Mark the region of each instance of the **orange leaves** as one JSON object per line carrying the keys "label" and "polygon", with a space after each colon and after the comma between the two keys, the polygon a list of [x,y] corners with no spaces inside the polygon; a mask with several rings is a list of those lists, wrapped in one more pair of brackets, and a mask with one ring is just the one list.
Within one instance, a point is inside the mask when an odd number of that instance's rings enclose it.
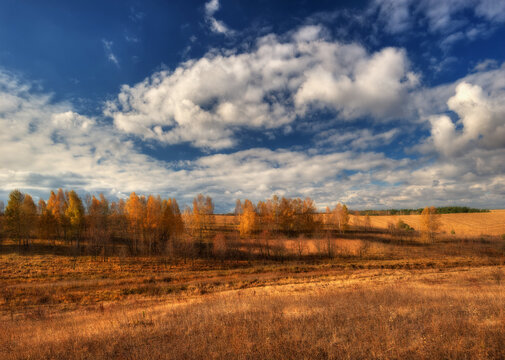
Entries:
{"label": "orange leaves", "polygon": [[242,207],[242,212],[239,216],[239,231],[241,236],[250,235],[256,228],[256,211],[254,206],[250,200],[246,199]]}
{"label": "orange leaves", "polygon": [[437,213],[437,208],[433,207],[425,207],[421,214],[421,230],[426,240],[431,241],[433,240],[436,232],[440,227],[441,223],[441,215]]}
{"label": "orange leaves", "polygon": [[272,198],[265,201],[259,201],[255,208],[251,201],[245,199],[243,206],[238,199],[236,209],[238,209],[239,227],[240,234],[244,236],[250,234],[254,231],[260,229],[270,231],[278,231],[286,233],[292,233],[305,232],[309,233],[314,231],[317,225],[315,215],[317,210],[314,201],[308,197],[304,199],[296,198],[280,198],[274,195]]}

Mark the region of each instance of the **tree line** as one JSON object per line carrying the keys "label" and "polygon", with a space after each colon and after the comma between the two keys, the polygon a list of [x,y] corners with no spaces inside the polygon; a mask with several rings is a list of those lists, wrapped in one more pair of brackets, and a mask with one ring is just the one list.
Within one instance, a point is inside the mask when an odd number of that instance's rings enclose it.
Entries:
{"label": "tree line", "polygon": [[[223,227],[222,220],[216,221],[212,197],[200,194],[193,199],[192,206],[181,211],[176,199],[150,195],[138,195],[133,191],[128,198],[110,201],[102,194],[96,196],[86,195],[83,200],[74,190],[66,191],[60,189],[51,192],[48,200],[40,199],[36,205],[31,195],[15,190],[11,192],[3,215],[0,207],[0,238],[8,237],[17,242],[20,250],[29,248],[32,239],[37,238],[52,241],[54,247],[57,241],[63,241],[78,254],[85,253],[106,256],[125,251],[131,255],[150,255],[161,254],[179,256],[204,256],[234,252],[257,251],[269,258],[275,246],[269,240],[279,236],[295,238],[313,237],[330,240],[333,232],[344,233],[350,229],[350,212],[345,205],[339,203],[333,208],[327,207],[324,212],[318,214],[315,202],[310,198],[289,198],[276,196],[254,203],[250,200],[237,200],[231,226]],[[440,215],[436,207],[423,208],[421,226],[418,232],[400,220],[396,225],[390,224],[388,231],[394,234],[422,235],[426,240],[433,241],[440,226]],[[370,215],[353,217],[352,226],[354,230],[368,231],[372,229]],[[298,246],[300,250],[304,245],[300,240]]]}
{"label": "tree line", "polygon": [[159,196],[139,196],[134,192],[130,194],[129,198],[110,202],[102,193],[98,197],[88,196],[83,200],[74,190],[68,191],[59,190],[51,192],[47,202],[41,198],[36,206],[32,197],[17,190],[12,191],[9,195],[8,203],[5,208],[3,225],[5,234],[18,242],[19,248],[29,246],[30,239],[36,238],[65,241],[79,250],[82,242],[86,242],[87,249],[93,253],[102,253],[113,244],[126,244],[131,254],[148,253],[155,253],[166,247],[168,242],[183,233],[184,225],[176,199],[163,199]]}
{"label": "tree line", "polygon": [[[365,216],[367,215],[371,216],[392,215],[421,215],[426,208],[419,208],[417,209],[398,209],[376,210],[358,210],[352,211],[352,214],[357,215]],[[436,207],[435,210],[437,214],[464,213],[481,213],[490,212],[490,210],[486,209],[473,208],[464,206],[445,206],[443,207]]]}
{"label": "tree line", "polygon": [[[193,199],[192,207],[186,207],[182,213],[176,199],[150,195],[138,195],[134,192],[126,199],[110,201],[102,194],[97,197],[88,195],[83,199],[74,190],[66,191],[59,189],[51,192],[47,201],[41,198],[36,205],[31,195],[15,190],[11,192],[3,215],[0,219],[0,232],[17,242],[20,249],[29,247],[31,239],[36,238],[52,240],[54,245],[56,241],[64,241],[79,251],[83,248],[95,255],[115,252],[116,247],[126,247],[131,255],[191,251],[202,252],[212,244],[212,240],[216,237],[216,225],[213,200],[209,197],[200,194]],[[285,235],[292,236],[303,234],[309,236],[320,230],[322,226],[334,228],[341,232],[347,231],[349,224],[349,213],[346,206],[339,204],[333,209],[327,208],[323,216],[319,216],[315,203],[311,198],[290,198],[274,196],[272,198],[254,203],[249,200],[237,200],[235,209],[234,230],[240,237]]]}

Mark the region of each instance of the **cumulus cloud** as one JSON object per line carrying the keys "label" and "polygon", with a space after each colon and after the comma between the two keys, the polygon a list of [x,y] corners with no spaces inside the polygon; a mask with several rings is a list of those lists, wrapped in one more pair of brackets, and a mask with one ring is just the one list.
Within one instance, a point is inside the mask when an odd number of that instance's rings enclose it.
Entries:
{"label": "cumulus cloud", "polygon": [[[218,211],[230,211],[236,198],[249,198],[255,201],[269,197],[274,194],[289,196],[310,196],[322,207],[341,201],[354,208],[404,207],[447,204],[448,199],[459,199],[459,203],[477,206],[497,206],[505,200],[503,150],[497,145],[476,150],[450,160],[442,160],[435,164],[419,159],[392,159],[359,143],[387,142],[396,136],[392,130],[382,133],[361,131],[356,138],[337,140],[351,145],[347,148],[323,153],[316,148],[303,150],[254,148],[225,154],[214,154],[186,161],[172,162],[160,161],[142,153],[120,132],[98,119],[84,116],[73,110],[70,104],[52,102],[49,95],[32,90],[29,85],[15,77],[0,71],[0,125],[3,130],[0,135],[0,197],[5,199],[8,191],[16,188],[47,198],[50,189],[61,187],[94,192],[102,191],[111,196],[124,196],[133,191],[176,197],[182,205],[190,203],[193,196],[201,192],[212,196],[218,205]],[[490,103],[493,93],[487,95],[469,92],[458,95],[451,106],[465,116],[473,116],[470,99],[480,107]]]}
{"label": "cumulus cloud", "polygon": [[133,144],[126,139],[120,137],[112,127],[101,124],[97,119],[87,117],[76,113],[68,103],[52,103],[50,95],[34,91],[29,84],[19,80],[16,76],[0,71],[0,99],[4,99],[0,105],[0,154],[0,188],[5,191],[20,188],[35,191],[47,191],[51,188],[62,186],[91,191],[111,191],[115,189],[131,190],[135,188],[148,189],[153,183],[146,174],[161,176],[166,175],[166,171],[160,171],[159,163],[135,150]]}
{"label": "cumulus cloud", "polygon": [[47,197],[50,190],[59,187],[75,189],[79,191],[104,192],[109,195],[122,197],[133,191],[177,197],[182,204],[189,203],[194,195],[201,192],[211,195],[221,207],[220,211],[227,211],[237,197],[247,197],[257,200],[269,197],[275,193],[288,196],[311,196],[323,205],[350,198],[347,192],[354,178],[361,178],[364,187],[373,180],[372,171],[390,171],[403,162],[392,160],[379,153],[356,153],[345,151],[322,155],[316,151],[297,151],[286,149],[273,150],[262,148],[254,148],[233,153],[204,156],[193,160],[173,163],[156,160],[138,151],[134,144],[110,126],[97,119],[84,116],[76,112],[67,103],[53,103],[47,94],[37,93],[13,76],[0,72],[0,97],[3,101],[0,110],[0,125],[3,130],[0,134],[0,193],[4,199],[8,191],[17,188],[37,196]]}
{"label": "cumulus cloud", "polygon": [[[434,116],[430,118],[432,139],[436,149],[447,156],[457,155],[475,148],[494,150],[493,149],[505,149],[505,92],[486,94],[480,86],[462,82],[455,88],[455,95],[450,98],[447,103],[449,109],[455,112],[459,118],[455,124],[448,115]],[[457,129],[458,124],[462,129]]]}
{"label": "cumulus cloud", "polygon": [[[82,116],[70,104],[53,101],[50,95],[33,89],[30,84],[0,70],[0,199],[14,187],[46,197],[50,189],[61,187],[93,192],[102,191],[114,196],[124,196],[131,191],[175,196],[182,204],[189,203],[194,195],[201,192],[211,195],[219,206],[218,211],[228,211],[236,198],[263,199],[275,194],[290,196],[310,196],[322,207],[342,201],[354,208],[413,207],[429,204],[444,205],[456,199],[458,204],[486,207],[503,206],[505,199],[505,108],[505,67],[495,64],[477,67],[473,73],[455,82],[431,88],[417,87],[417,76],[410,71],[407,56],[402,49],[386,48],[371,54],[358,44],[343,44],[330,40],[322,27],[310,25],[283,37],[271,35],[263,38],[248,52],[213,51],[201,59],[185,62],[173,71],[161,71],[137,85],[123,87],[117,99],[107,104],[106,113],[115,120],[112,126],[105,118]],[[338,115],[334,128],[315,136],[312,149],[300,147],[281,149],[257,148],[204,156],[185,161],[170,162],[158,160],[143,153],[130,138],[130,134],[171,144],[187,142],[197,146],[215,149],[233,146],[242,129],[273,130],[294,126],[317,110],[332,111]],[[378,151],[378,147],[403,139],[407,133],[394,122],[350,132],[359,127],[353,120],[367,115],[380,122],[399,116],[404,111],[419,114],[419,121],[408,126],[432,130],[424,145],[438,152],[440,157],[412,155],[404,159],[396,153],[394,159]],[[315,86],[316,78],[321,80],[319,88]]]}
{"label": "cumulus cloud", "polygon": [[481,70],[466,76],[453,83],[443,85],[430,89],[424,89],[416,98],[421,100],[416,102],[423,119],[430,125],[430,135],[418,149],[426,153],[436,153],[440,155],[435,162],[423,164],[418,171],[412,172],[412,178],[416,178],[416,182],[408,186],[413,189],[422,189],[421,193],[428,192],[426,186],[433,180],[432,196],[441,203],[447,199],[456,199],[460,203],[474,203],[484,207],[495,206],[502,207],[505,200],[505,187],[503,183],[505,176],[505,117],[505,65],[498,67],[493,62],[493,67],[483,66]]}
{"label": "cumulus cloud", "polygon": [[108,103],[105,114],[113,118],[116,127],[127,133],[169,144],[187,142],[197,147],[220,149],[234,146],[237,141],[235,134],[240,128],[267,130],[282,128],[316,110],[324,109],[337,112],[342,119],[350,120],[369,115],[381,120],[402,116],[402,104],[408,92],[417,85],[418,76],[409,70],[409,63],[405,51],[388,47],[371,55],[359,44],[344,44],[324,39],[324,28],[310,25],[286,37],[270,35],[260,38],[252,50],[242,53],[230,51],[211,51],[200,59],[187,61],[172,71],[159,71],[135,86],[124,85],[116,100]]}

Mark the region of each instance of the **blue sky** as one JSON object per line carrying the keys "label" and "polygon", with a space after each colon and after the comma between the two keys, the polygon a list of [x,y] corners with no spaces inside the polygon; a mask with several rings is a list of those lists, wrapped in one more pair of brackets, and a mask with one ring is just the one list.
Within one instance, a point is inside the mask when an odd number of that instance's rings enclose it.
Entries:
{"label": "blue sky", "polygon": [[320,207],[343,202],[356,209],[454,204],[503,209],[505,199],[505,2],[490,0],[249,1],[9,1],[0,2],[0,198],[4,200],[14,187],[46,199],[50,189],[61,187],[91,193],[102,192],[111,197],[125,197],[132,191],[175,197],[185,205],[199,192],[213,196],[218,211],[230,211],[236,198],[263,199],[275,195],[312,197]]}

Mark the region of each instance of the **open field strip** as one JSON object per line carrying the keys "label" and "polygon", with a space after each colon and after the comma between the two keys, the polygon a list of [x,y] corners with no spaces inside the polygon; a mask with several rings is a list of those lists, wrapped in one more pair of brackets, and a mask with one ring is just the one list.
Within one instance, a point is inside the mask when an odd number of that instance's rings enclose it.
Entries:
{"label": "open field strip", "polygon": [[[2,359],[21,359],[32,355],[55,358],[101,358],[114,357],[143,358],[142,343],[150,343],[149,358],[161,358],[170,353],[189,356],[205,353],[213,354],[215,358],[228,355],[227,345],[232,347],[236,358],[248,355],[254,358],[262,358],[268,349],[276,349],[274,358],[298,358],[297,353],[280,351],[285,346],[306,343],[305,355],[323,354],[336,358],[353,348],[351,358],[374,354],[392,357],[416,353],[420,357],[431,354],[435,359],[441,354],[463,355],[465,351],[478,357],[503,354],[504,350],[495,340],[505,340],[505,279],[502,266],[488,266],[476,268],[405,270],[360,270],[346,274],[342,273],[314,278],[310,276],[285,283],[223,291],[200,295],[184,295],[170,299],[155,298],[143,303],[136,303],[133,298],[111,306],[107,303],[99,310],[79,310],[37,319],[29,318],[11,321],[3,317],[4,325],[0,331],[0,354]],[[450,331],[458,333],[458,344],[445,343],[436,337],[448,338],[451,334],[444,334],[444,322],[451,322]],[[254,344],[263,343],[266,349],[255,349]],[[369,335],[368,343],[357,344]],[[310,323],[311,329],[300,330]],[[338,322],[346,327],[334,327]],[[274,336],[269,344],[268,336]],[[370,333],[379,330],[383,333]]]}
{"label": "open field strip", "polygon": [[[459,236],[501,235],[505,234],[505,210],[492,210],[488,213],[472,213],[450,214],[441,214],[441,224],[440,231],[449,234],[454,230],[455,234]],[[396,224],[400,219],[415,229],[420,230],[421,215],[399,215],[389,216],[385,215],[383,216],[370,216],[371,226],[379,228],[387,228],[389,223]],[[351,224],[355,216],[351,215]],[[359,218],[364,218],[360,216]]]}

